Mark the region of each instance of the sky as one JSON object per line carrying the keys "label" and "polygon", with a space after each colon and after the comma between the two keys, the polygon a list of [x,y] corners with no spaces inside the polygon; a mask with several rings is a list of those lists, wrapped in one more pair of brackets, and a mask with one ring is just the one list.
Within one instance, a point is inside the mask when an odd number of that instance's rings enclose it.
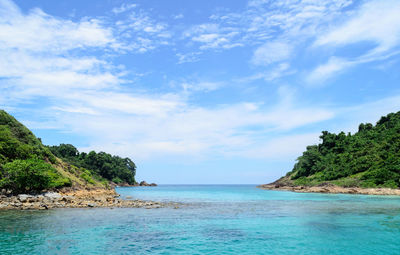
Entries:
{"label": "sky", "polygon": [[376,123],[382,115],[400,110],[400,0],[361,1],[343,0],[247,0],[207,0],[203,1],[163,0],[122,1],[118,0],[84,1],[68,0],[0,0],[0,107],[16,117],[48,145],[73,144],[81,151],[103,151],[133,159],[137,165],[137,179],[164,184],[258,184],[271,182],[288,172],[308,145],[318,144],[321,131],[355,133],[360,123]]}

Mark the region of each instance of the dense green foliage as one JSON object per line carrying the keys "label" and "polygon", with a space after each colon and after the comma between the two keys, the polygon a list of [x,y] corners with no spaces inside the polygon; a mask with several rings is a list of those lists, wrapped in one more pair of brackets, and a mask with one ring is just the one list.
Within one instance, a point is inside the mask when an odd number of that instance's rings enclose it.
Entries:
{"label": "dense green foliage", "polygon": [[322,141],[319,145],[308,146],[305,152],[298,159],[292,171],[287,174],[297,185],[315,185],[327,181],[342,186],[381,187],[385,187],[396,188],[400,186],[400,112],[388,114],[380,119],[375,126],[369,123],[365,124],[360,124],[358,132],[352,135],[343,133],[335,134],[324,131],[320,137]]}
{"label": "dense green foliage", "polygon": [[114,156],[110,154],[103,152],[95,153],[97,152],[92,151],[88,153],[82,152],[81,154],[73,145],[67,144],[61,144],[58,146],[53,146],[49,147],[52,153],[58,157],[69,163],[82,168],[88,169],[94,173],[106,179],[114,182],[119,184],[122,183],[134,184],[135,180],[136,166],[132,160],[128,158],[122,158],[118,156]]}
{"label": "dense green foliage", "polygon": [[34,155],[42,159],[47,159],[54,164],[55,158],[48,148],[42,145],[39,139],[34,136],[32,132],[20,123],[13,117],[2,110],[0,110],[0,165],[11,161],[17,159],[28,159]]}
{"label": "dense green foliage", "polygon": [[56,159],[49,149],[42,145],[41,141],[33,135],[33,133],[13,117],[0,109],[0,188],[11,189],[14,193],[25,192],[34,192],[42,190],[64,186],[70,186],[71,182],[68,178],[62,177],[51,164],[56,162]]}
{"label": "dense green foliage", "polygon": [[3,165],[3,171],[2,178],[0,181],[0,187],[9,189],[16,193],[28,193],[41,191],[45,189],[62,187],[71,185],[71,181],[67,178],[64,178],[57,173],[56,169],[44,161],[36,157],[23,160],[18,159]]}

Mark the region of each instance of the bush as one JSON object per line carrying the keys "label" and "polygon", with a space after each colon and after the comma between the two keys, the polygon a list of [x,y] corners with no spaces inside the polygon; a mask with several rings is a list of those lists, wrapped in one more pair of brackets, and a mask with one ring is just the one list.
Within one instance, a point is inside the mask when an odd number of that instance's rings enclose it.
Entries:
{"label": "bush", "polygon": [[25,160],[15,160],[11,162],[7,163],[3,165],[3,171],[2,178],[0,181],[0,187],[9,189],[13,191],[13,193],[28,193],[41,191],[52,187],[52,186],[60,184],[57,182],[60,177],[56,173],[55,169],[49,164],[42,160],[38,158],[32,158]]}

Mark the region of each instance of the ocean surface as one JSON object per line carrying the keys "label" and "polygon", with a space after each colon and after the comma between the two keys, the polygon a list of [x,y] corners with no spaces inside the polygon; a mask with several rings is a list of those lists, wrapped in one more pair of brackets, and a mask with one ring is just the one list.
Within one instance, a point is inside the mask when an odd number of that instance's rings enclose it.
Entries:
{"label": "ocean surface", "polygon": [[182,202],[181,208],[141,209],[129,208],[121,209],[97,208],[89,209],[60,209],[44,211],[0,211],[0,254],[346,254],[400,254],[400,197],[332,194],[306,194],[278,191],[267,191],[258,189],[253,185],[162,185],[157,187],[117,188],[122,197],[130,196],[141,199]]}

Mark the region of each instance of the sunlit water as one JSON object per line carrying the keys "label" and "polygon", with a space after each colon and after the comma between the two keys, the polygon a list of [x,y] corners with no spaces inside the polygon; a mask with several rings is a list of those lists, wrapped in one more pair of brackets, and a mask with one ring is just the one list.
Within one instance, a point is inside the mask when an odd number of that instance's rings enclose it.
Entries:
{"label": "sunlit water", "polygon": [[44,211],[0,211],[0,254],[347,254],[400,254],[400,198],[396,197],[322,194],[305,194],[286,192],[260,190],[250,185],[167,185],[155,187],[117,188],[121,196],[162,201],[178,201],[184,204],[178,209],[171,208],[153,209],[63,209]]}

